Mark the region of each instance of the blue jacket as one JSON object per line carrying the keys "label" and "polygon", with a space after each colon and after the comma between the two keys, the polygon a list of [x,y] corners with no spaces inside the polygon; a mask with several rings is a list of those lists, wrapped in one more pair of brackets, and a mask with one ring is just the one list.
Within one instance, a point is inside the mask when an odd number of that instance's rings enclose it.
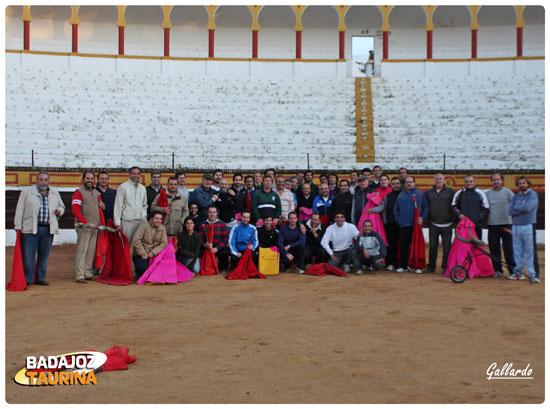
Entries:
{"label": "blue jacket", "polygon": [[243,253],[246,249],[251,240],[252,240],[253,251],[258,247],[259,242],[256,228],[250,224],[246,225],[240,224],[236,224],[231,230],[228,241],[230,250],[232,254],[236,255],[239,253]]}
{"label": "blue jacket", "polygon": [[536,223],[536,215],[538,204],[538,195],[533,190],[529,189],[525,194],[519,193],[515,194],[509,206],[509,213],[512,217],[512,225],[527,225]]}
{"label": "blue jacket", "polygon": [[322,216],[331,214],[330,213],[330,206],[332,202],[333,198],[333,196],[329,196],[329,198],[325,200],[322,196],[319,195],[314,198],[313,203],[313,212],[317,212]]}
{"label": "blue jacket", "polygon": [[415,205],[412,199],[413,195],[416,195],[417,200],[416,202],[419,210],[420,216],[424,220],[426,220],[428,215],[428,203],[425,194],[414,187],[409,194],[405,191],[401,192],[398,197],[394,206],[394,212],[395,218],[400,228],[414,226],[414,211]]}
{"label": "blue jacket", "polygon": [[216,192],[211,188],[207,191],[203,189],[202,183],[192,191],[189,196],[189,202],[197,203],[199,210],[198,214],[202,216],[207,216],[207,207],[215,203],[212,197]]}

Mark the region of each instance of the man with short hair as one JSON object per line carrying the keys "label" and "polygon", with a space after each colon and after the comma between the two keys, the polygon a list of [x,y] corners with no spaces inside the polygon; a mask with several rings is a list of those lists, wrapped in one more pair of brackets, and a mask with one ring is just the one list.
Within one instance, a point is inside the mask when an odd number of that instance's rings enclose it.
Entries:
{"label": "man with short hair", "polygon": [[452,227],[455,217],[452,211],[451,203],[454,196],[454,190],[446,185],[444,175],[438,172],[434,176],[434,186],[426,193],[426,197],[429,208],[429,262],[427,272],[434,273],[436,269],[436,265],[439,241],[439,236],[441,236],[443,248],[442,268],[444,273],[447,268],[448,255],[451,247]]}
{"label": "man with short hair", "polygon": [[[94,262],[98,232],[96,228],[101,222],[100,212],[103,205],[99,192],[94,188],[95,174],[91,171],[84,171],[82,175],[82,186],[74,192],[72,198],[72,212],[75,217],[75,227],[77,235],[77,244],[75,256],[76,276],[76,282],[86,284],[88,280],[96,281],[93,274]],[[81,223],[89,227],[76,227],[76,223]]]}
{"label": "man with short hair", "polygon": [[363,176],[367,176],[370,185],[371,175],[371,169],[367,167],[366,167],[361,170],[361,175]]}
{"label": "man with short hair", "polygon": [[208,174],[204,174],[202,178],[201,184],[190,193],[190,202],[197,203],[199,210],[199,215],[203,217],[207,217],[207,208],[211,205],[213,205],[218,198],[218,196],[212,187],[212,183],[213,179],[212,175]]}
{"label": "man with short hair", "polygon": [[[352,170],[350,173],[350,184],[349,191],[352,195],[354,194],[357,183],[357,182],[359,175],[357,171],[356,170]],[[352,219],[347,219],[350,220]]]}
{"label": "man with short hair", "polygon": [[151,206],[151,211],[157,210],[162,212],[165,217],[164,224],[167,236],[176,236],[183,232],[183,223],[189,212],[187,199],[179,193],[178,186],[178,181],[176,177],[172,175],[168,180],[166,196],[168,201],[168,206],[164,207],[160,207],[158,203],[160,195],[156,196]]}
{"label": "man with short hair", "polygon": [[[365,220],[363,224],[363,231],[359,236],[358,242],[356,246],[357,257],[358,257],[362,265],[368,266],[375,275],[378,270],[384,266],[384,260],[387,254],[385,244],[381,236],[377,232],[373,231],[372,220]],[[355,273],[359,275],[364,272],[360,270]]]}
{"label": "man with short hair", "polygon": [[257,228],[259,244],[259,247],[264,248],[270,248],[278,246],[278,230],[274,228],[273,223],[273,219],[270,215],[263,218],[264,224]]}
{"label": "man with short hair", "polygon": [[185,197],[187,201],[189,200],[189,196],[190,194],[189,189],[185,187],[186,179],[186,172],[182,170],[180,170],[175,173],[175,176],[177,180],[177,188],[178,192],[181,196]]}
{"label": "man with short hair", "polygon": [[297,264],[296,273],[302,275],[305,271],[304,257],[305,255],[305,243],[306,239],[297,223],[297,214],[293,210],[288,217],[288,223],[283,225],[279,230],[278,243],[278,249],[281,255],[281,261],[287,271],[290,267],[291,263],[293,261]]}
{"label": "man with short hair", "polygon": [[536,275],[534,267],[534,258],[533,253],[535,250],[533,243],[533,231],[532,226],[536,221],[536,215],[538,204],[538,196],[531,188],[531,183],[528,178],[524,176],[520,176],[517,180],[516,184],[519,189],[519,193],[515,194],[509,206],[509,213],[512,217],[512,228],[513,246],[515,266],[513,274],[506,277],[509,279],[516,279],[520,280],[524,279],[524,264],[529,275],[529,279],[531,283],[540,283],[540,279]]}
{"label": "man with short hair", "polygon": [[206,218],[202,216],[199,215],[198,210],[198,204],[194,202],[189,202],[188,204],[189,212],[189,216],[193,219],[194,225],[195,225],[194,230],[198,232],[200,224],[206,220]]}
{"label": "man with short hair", "polygon": [[513,256],[513,250],[511,230],[512,226],[512,220],[509,214],[509,206],[514,196],[513,192],[509,189],[503,186],[504,181],[502,175],[498,172],[496,172],[490,177],[494,187],[485,191],[486,196],[488,200],[490,209],[487,222],[488,228],[488,239],[491,256],[491,260],[494,268],[496,277],[503,276],[503,270],[500,241],[502,242],[506,263],[508,265],[509,275],[513,274],[515,264]]}
{"label": "man with short hair", "polygon": [[297,193],[299,184],[298,178],[295,176],[291,177],[290,179],[292,183],[292,186],[290,190],[295,194]]}
{"label": "man with short hair", "polygon": [[294,210],[298,209],[297,208],[297,197],[294,190],[294,186],[292,178],[288,178],[286,179],[285,180],[285,189],[289,190],[292,194],[294,202]]}
{"label": "man with short hair", "polygon": [[337,211],[343,212],[347,220],[351,220],[351,214],[353,202],[353,196],[349,190],[349,181],[343,178],[340,182],[340,193],[334,197],[331,203],[330,208],[330,218],[332,222],[334,220],[334,216]]}
{"label": "man with short hair", "polygon": [[294,198],[290,190],[286,189],[285,184],[285,179],[283,175],[278,175],[275,180],[276,184],[276,188],[275,192],[279,196],[281,205],[281,215],[279,219],[279,224],[287,223],[288,219],[288,214],[296,209]]}
{"label": "man with short hair", "polygon": [[253,179],[254,177],[254,187],[256,190],[260,190],[262,187],[262,178],[263,176],[261,172],[257,171],[254,174]]}
{"label": "man with short hair", "polygon": [[264,171],[264,176],[267,175],[271,176],[272,180],[275,181],[275,173],[276,173],[274,168],[269,168]]}
{"label": "man with short hair", "polygon": [[482,240],[482,222],[486,219],[489,212],[489,203],[486,194],[481,190],[476,187],[475,183],[474,176],[470,174],[465,177],[465,187],[457,191],[454,196],[451,204],[454,213],[461,220],[467,217],[476,225],[475,231],[479,239]]}
{"label": "man with short hair", "polygon": [[[415,178],[409,175],[406,179],[406,185],[405,189],[398,197],[394,207],[394,214],[395,218],[398,223],[400,231],[399,239],[400,259],[400,266],[396,271],[400,273],[405,270],[410,271],[408,264],[410,247],[412,242],[414,223],[421,225],[427,217],[429,208],[425,194],[416,188],[415,183]],[[415,203],[420,215],[415,221]],[[424,273],[420,268],[414,271],[418,274]]]}
{"label": "man with short hair", "polygon": [[373,178],[370,183],[369,186],[370,188],[375,189],[379,187],[380,185],[380,178],[383,172],[381,166],[377,165],[373,167]]}
{"label": "man with short hair", "polygon": [[265,175],[263,179],[262,188],[255,193],[252,199],[252,207],[254,218],[257,222],[261,220],[266,216],[271,216],[274,220],[279,218],[281,214],[281,203],[279,195],[272,190],[272,179],[269,175]]}
{"label": "man with short hair", "polygon": [[318,186],[313,183],[313,178],[314,176],[312,171],[311,170],[307,170],[304,174],[304,183],[306,183],[310,184],[311,191],[311,195],[314,197],[318,196],[320,192]]}
{"label": "man with short hair", "polygon": [[117,194],[115,199],[114,216],[114,224],[117,229],[121,229],[128,239],[128,242],[131,243],[133,236],[141,223],[147,219],[147,193],[145,187],[139,183],[141,170],[139,167],[135,166],[130,169],[129,176],[129,180],[121,184],[117,190]]}
{"label": "man with short hair", "polygon": [[259,244],[257,230],[250,224],[251,212],[245,209],[242,213],[240,223],[233,226],[230,232],[228,241],[231,254],[230,256],[232,268],[235,268],[242,257],[247,248],[251,249],[254,263],[257,265],[257,257],[258,253],[256,250]]}
{"label": "man with short hair", "polygon": [[[199,225],[199,231],[201,238],[203,244],[201,248],[201,258],[205,250],[206,251],[210,251],[218,257],[218,266],[220,270],[225,270],[228,265],[228,258],[230,254],[230,251],[228,247],[228,233],[226,223],[218,219],[217,214],[217,209],[215,205],[209,205],[207,209],[207,220]],[[213,228],[213,238],[212,242],[208,242],[208,232],[211,225]]]}
{"label": "man with short hair", "polygon": [[367,194],[375,191],[368,187],[369,179],[367,175],[363,175],[358,178],[358,185],[355,190],[352,206],[351,217],[352,217],[351,222],[356,225],[359,221],[364,208],[368,201]]}
{"label": "man with short hair", "polygon": [[21,232],[21,248],[25,278],[27,285],[34,283],[36,269],[36,285],[49,285],[46,279],[46,273],[49,256],[54,234],[58,234],[58,218],[64,214],[65,207],[57,190],[50,186],[50,174],[45,171],[40,171],[37,175],[36,184],[23,189],[19,197],[16,208],[14,220],[14,229]]}
{"label": "man with short hair", "polygon": [[216,193],[220,191],[220,185],[224,175],[223,171],[220,169],[216,169],[213,173],[213,179],[211,187]]}
{"label": "man with short hair", "polygon": [[151,205],[156,196],[158,195],[162,187],[161,182],[161,173],[158,171],[154,171],[150,173],[151,179],[151,184],[146,187],[147,197],[147,220],[150,220]]}
{"label": "man with short hair", "polygon": [[[254,177],[251,175],[247,175],[244,179],[244,183],[246,190],[246,206],[245,208],[252,211],[252,200],[254,195],[257,191],[254,186]],[[252,222],[255,222],[252,214]]]}
{"label": "man with short hair", "polygon": [[394,271],[394,266],[398,266],[398,250],[399,230],[399,226],[395,218],[394,212],[393,210],[398,197],[401,192],[401,184],[399,176],[396,176],[391,179],[391,185],[392,191],[384,197],[384,208],[382,214],[382,219],[385,226],[386,237],[388,241],[387,255],[386,262],[388,271]]}
{"label": "man with short hair", "polygon": [[98,180],[97,184],[95,188],[99,193],[101,195],[101,199],[105,206],[102,210],[104,215],[105,222],[110,219],[112,222],[113,218],[114,206],[116,194],[116,190],[109,187],[109,174],[103,170],[98,173]]}
{"label": "man with short hair", "polygon": [[231,187],[229,187],[228,192],[232,195],[234,204],[234,210],[236,214],[240,214],[247,208],[246,204],[247,200],[247,190],[243,184],[243,175],[240,173],[235,173],[233,176],[233,183]]}
{"label": "man with short hair", "polygon": [[322,239],[327,229],[322,225],[319,213],[314,212],[309,220],[300,222],[301,231],[306,235],[305,252],[305,264],[315,264],[324,262],[328,259],[328,255],[325,250],[321,245]]}
{"label": "man with short hair", "polygon": [[[343,265],[343,269],[346,273],[350,273],[350,261],[354,268],[356,273],[361,271],[360,261],[354,249],[354,243],[360,233],[354,224],[346,222],[343,212],[337,211],[334,217],[335,223],[328,227],[321,241],[321,245],[330,257],[329,264],[339,268]],[[332,249],[329,244],[329,243],[332,243]]]}
{"label": "man with short hair", "polygon": [[320,214],[323,225],[327,228],[330,223],[330,208],[333,198],[330,194],[330,190],[328,184],[320,184],[320,195],[314,198],[313,203],[313,212],[316,212]]}
{"label": "man with short hair", "polygon": [[298,172],[296,175],[296,177],[298,182],[297,189],[299,185],[303,184],[305,180],[304,177],[304,172]]}

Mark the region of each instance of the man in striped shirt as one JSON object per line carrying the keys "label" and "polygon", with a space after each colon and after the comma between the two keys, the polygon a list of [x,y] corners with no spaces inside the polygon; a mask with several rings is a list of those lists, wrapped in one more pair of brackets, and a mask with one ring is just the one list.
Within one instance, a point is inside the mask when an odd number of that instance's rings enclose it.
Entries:
{"label": "man in striped shirt", "polygon": [[[217,207],[211,204],[207,209],[207,220],[199,225],[199,232],[202,240],[201,257],[205,251],[211,251],[218,259],[218,266],[220,270],[225,270],[228,266],[228,258],[230,254],[230,251],[228,247],[228,232],[226,224],[217,218]],[[208,242],[208,233],[211,226],[214,234],[212,242]]]}

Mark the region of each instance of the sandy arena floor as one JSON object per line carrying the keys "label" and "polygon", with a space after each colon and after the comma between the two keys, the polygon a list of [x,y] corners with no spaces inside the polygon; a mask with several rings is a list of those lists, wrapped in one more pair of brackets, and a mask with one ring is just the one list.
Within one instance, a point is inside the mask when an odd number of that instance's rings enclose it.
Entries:
{"label": "sandy arena floor", "polygon": [[[229,281],[220,276],[198,277],[180,285],[114,287],[93,282],[83,285],[74,282],[74,246],[56,246],[52,249],[48,273],[49,287],[33,286],[21,293],[6,292],[6,400],[10,403],[458,403],[541,403],[544,399],[544,248],[539,248],[543,283],[538,285],[498,278],[477,279],[457,284],[439,274],[418,275],[383,271],[377,275],[351,276],[347,278],[303,276],[287,273],[264,280]],[[125,371],[97,373],[97,385],[83,386],[25,387],[14,384],[13,377],[24,366],[26,355],[53,355],[88,349],[103,351],[115,345],[127,346],[138,359]],[[531,364],[533,380],[486,380],[487,367],[494,362],[501,368],[507,362],[519,369]],[[13,247],[6,249],[6,278],[10,279]]]}

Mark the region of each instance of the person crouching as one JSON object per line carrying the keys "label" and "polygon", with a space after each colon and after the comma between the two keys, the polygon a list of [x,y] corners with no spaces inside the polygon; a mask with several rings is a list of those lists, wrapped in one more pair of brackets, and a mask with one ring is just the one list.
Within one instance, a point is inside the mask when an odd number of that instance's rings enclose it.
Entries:
{"label": "person crouching", "polygon": [[[366,220],[363,225],[363,231],[359,236],[358,242],[356,246],[356,251],[361,264],[370,267],[371,271],[375,273],[384,266],[384,260],[387,254],[385,244],[382,238],[378,233],[373,231],[372,221]],[[358,270],[355,274],[362,274],[362,270]]]}
{"label": "person crouching", "polygon": [[162,211],[155,210],[151,212],[151,219],[140,224],[133,237],[130,250],[134,264],[137,278],[141,277],[149,266],[151,260],[163,250],[167,245],[167,237],[166,230],[162,223]]}

